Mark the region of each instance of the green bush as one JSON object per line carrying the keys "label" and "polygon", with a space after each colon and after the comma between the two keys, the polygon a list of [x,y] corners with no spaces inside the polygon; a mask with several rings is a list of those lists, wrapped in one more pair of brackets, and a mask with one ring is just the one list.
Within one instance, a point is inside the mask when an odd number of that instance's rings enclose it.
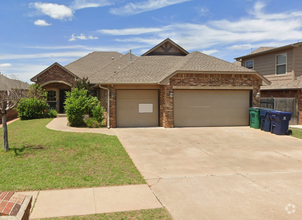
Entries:
{"label": "green bush", "polygon": [[56,118],[57,116],[57,111],[53,109],[48,109],[48,110],[45,115],[47,118]]}
{"label": "green bush", "polygon": [[18,116],[22,120],[34,119],[41,118],[45,117],[48,110],[49,106],[44,99],[32,98],[21,98],[17,106]]}
{"label": "green bush", "polygon": [[100,123],[101,124],[104,119],[103,114],[104,114],[104,110],[102,106],[101,106],[99,102],[92,110],[92,117],[96,119],[98,123]]}
{"label": "green bush", "polygon": [[98,122],[96,118],[90,118],[84,121],[87,127],[92,128],[99,128],[101,127],[101,123]]}
{"label": "green bush", "polygon": [[65,111],[67,115],[70,126],[80,126],[85,125],[83,118],[84,115],[87,114],[92,115],[92,111],[97,104],[99,103],[97,98],[87,95],[89,90],[83,89],[74,88],[71,92],[67,92],[66,94],[65,107]]}

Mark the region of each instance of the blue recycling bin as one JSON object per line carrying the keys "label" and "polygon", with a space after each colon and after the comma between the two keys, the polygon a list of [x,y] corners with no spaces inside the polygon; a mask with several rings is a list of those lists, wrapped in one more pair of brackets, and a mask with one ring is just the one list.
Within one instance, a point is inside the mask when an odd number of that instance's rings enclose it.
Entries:
{"label": "blue recycling bin", "polygon": [[271,133],[273,133],[279,135],[283,135],[287,134],[290,118],[291,120],[292,113],[288,112],[276,111],[277,110],[272,110],[268,113],[270,114],[271,124]]}
{"label": "blue recycling bin", "polygon": [[263,108],[264,109],[260,109],[261,124],[260,129],[264,131],[269,132],[271,131],[271,121],[269,111],[270,113],[271,109]]}

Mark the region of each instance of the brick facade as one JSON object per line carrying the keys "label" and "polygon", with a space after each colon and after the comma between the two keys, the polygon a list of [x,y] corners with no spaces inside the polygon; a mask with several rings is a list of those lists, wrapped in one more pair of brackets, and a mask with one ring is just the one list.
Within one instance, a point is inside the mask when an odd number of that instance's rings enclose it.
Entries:
{"label": "brick facade", "polygon": [[[160,88],[160,115],[159,113],[161,127],[170,128],[174,128],[174,120],[173,97],[170,97],[170,95],[174,90],[173,86],[181,86],[185,89],[190,89],[198,87],[202,89],[201,87],[206,87],[209,89],[208,87],[213,87],[213,89],[230,89],[238,87],[253,87],[253,107],[260,107],[260,97],[255,96],[260,92],[261,79],[256,76],[252,75],[238,74],[177,74],[170,79],[170,85],[161,85]],[[116,86],[110,86],[110,127],[115,128],[116,126]],[[105,97],[105,92],[101,100],[108,100]]]}
{"label": "brick facade", "polygon": [[299,90],[262,90],[261,93],[261,97],[264,98],[268,98],[272,97],[277,98],[296,98],[297,102],[298,100],[299,112],[299,124],[302,125],[302,92],[299,88]]}
{"label": "brick facade", "polygon": [[37,79],[36,83],[40,85],[42,85],[46,83],[50,83],[43,86],[42,87],[46,92],[51,90],[56,92],[56,99],[57,97],[56,104],[56,111],[60,113],[60,103],[61,99],[60,94],[60,89],[71,89],[71,88],[75,83],[75,77],[63,69],[59,66],[55,65],[41,75],[37,77]]}
{"label": "brick facade", "polygon": [[47,71],[41,75],[37,77],[37,83],[41,85],[51,81],[60,81],[65,82],[73,86],[75,82],[75,76],[71,75],[71,74],[64,70],[60,67],[55,65]]}

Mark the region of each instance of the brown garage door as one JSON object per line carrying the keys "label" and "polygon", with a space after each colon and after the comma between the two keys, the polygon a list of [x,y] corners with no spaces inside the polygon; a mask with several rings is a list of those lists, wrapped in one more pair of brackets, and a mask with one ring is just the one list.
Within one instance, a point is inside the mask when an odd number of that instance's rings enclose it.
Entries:
{"label": "brown garage door", "polygon": [[174,125],[177,126],[244,126],[249,124],[249,107],[250,103],[249,99],[250,95],[250,91],[218,90],[174,90]]}
{"label": "brown garage door", "polygon": [[158,107],[158,90],[117,90],[117,107],[116,111],[117,115],[117,127],[146,127],[159,126]]}

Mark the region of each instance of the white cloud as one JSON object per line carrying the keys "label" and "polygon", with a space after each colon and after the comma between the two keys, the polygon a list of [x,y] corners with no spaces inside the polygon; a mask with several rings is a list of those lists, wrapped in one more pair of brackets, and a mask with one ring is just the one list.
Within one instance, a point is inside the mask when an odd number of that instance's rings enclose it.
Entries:
{"label": "white cloud", "polygon": [[11,67],[12,65],[13,64],[7,63],[0,63],[0,67]]}
{"label": "white cloud", "polygon": [[219,50],[214,49],[212,50],[203,50],[202,53],[209,55],[219,52]]}
{"label": "white cloud", "polygon": [[40,26],[50,26],[51,24],[52,23],[48,23],[44,20],[36,20],[34,23],[35,25]]}
{"label": "white cloud", "polygon": [[28,6],[35,8],[44,14],[49,16],[55,19],[58,19],[62,20],[67,19],[72,20],[73,16],[73,11],[68,7],[64,5],[60,5],[53,3],[48,3],[34,2],[36,3],[32,3]]}
{"label": "white cloud", "polygon": [[137,35],[141,34],[157,32],[162,31],[164,30],[161,28],[129,28],[127,29],[102,29],[97,31],[104,34],[115,35]]}
{"label": "white cloud", "polygon": [[199,15],[200,16],[205,16],[209,11],[209,9],[205,7],[197,7],[195,8]]}
{"label": "white cloud", "polygon": [[74,52],[76,51],[71,51],[69,52],[60,52],[46,53],[28,54],[0,54],[0,60],[6,60],[25,59],[34,59],[47,58],[51,58],[70,57],[81,57],[85,55],[87,55],[87,51],[80,51]]}
{"label": "white cloud", "polygon": [[[162,27],[156,32],[152,32],[152,35],[133,37],[114,39],[119,42],[126,42],[141,43],[155,45],[164,39],[168,37],[174,40],[188,50],[204,50],[214,46],[223,46],[233,50],[256,48],[258,46],[278,46],[287,44],[289,42],[297,42],[297,40],[302,39],[302,20],[301,11],[279,13],[280,17],[281,18],[277,19],[277,14],[268,14],[263,12],[264,4],[256,3],[253,11],[248,16],[234,20],[216,20],[201,24],[187,23],[176,23]],[[124,33],[124,35],[128,34],[130,36],[135,32],[139,33],[142,28],[132,28],[130,33],[123,31],[126,29],[118,29],[106,30],[107,33],[118,34]]]}
{"label": "white cloud", "polygon": [[77,39],[82,40],[94,40],[99,38],[97,37],[95,37],[91,35],[87,37],[83,34],[78,35],[80,36],[75,36],[75,34],[72,34],[71,39],[70,37],[69,41],[76,41]]}
{"label": "white cloud", "polygon": [[143,12],[150,11],[158,9],[172,5],[177,4],[184,2],[190,1],[192,0],[148,0],[146,1],[134,3],[128,3],[124,6],[119,8],[113,8],[109,11],[113,14],[120,15],[131,15],[138,14]]}
{"label": "white cloud", "polygon": [[77,10],[86,8],[95,7],[102,7],[107,6],[115,4],[114,3],[108,0],[73,0],[75,1],[71,4],[70,8],[74,9],[72,10]]}

